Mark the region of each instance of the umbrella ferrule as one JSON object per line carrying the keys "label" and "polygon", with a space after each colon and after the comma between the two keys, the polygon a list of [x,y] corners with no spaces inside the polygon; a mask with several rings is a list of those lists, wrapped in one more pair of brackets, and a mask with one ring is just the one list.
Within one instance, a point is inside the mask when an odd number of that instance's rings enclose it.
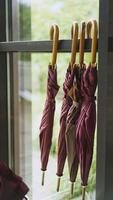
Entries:
{"label": "umbrella ferrule", "polygon": [[57,188],[57,192],[59,192],[60,186],[60,182],[61,178],[62,177],[58,176]]}
{"label": "umbrella ferrule", "polygon": [[82,200],[85,200],[86,188],[88,186],[82,186]]}
{"label": "umbrella ferrule", "polygon": [[42,187],[44,185],[45,175],[45,171],[42,171]]}
{"label": "umbrella ferrule", "polygon": [[73,195],[74,187],[74,182],[71,182],[71,195]]}

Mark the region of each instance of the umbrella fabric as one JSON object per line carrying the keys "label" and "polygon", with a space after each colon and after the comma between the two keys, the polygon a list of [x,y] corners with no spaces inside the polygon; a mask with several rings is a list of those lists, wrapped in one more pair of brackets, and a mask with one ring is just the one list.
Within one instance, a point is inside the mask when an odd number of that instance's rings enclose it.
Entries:
{"label": "umbrella fabric", "polygon": [[22,200],[29,190],[29,189],[26,184],[22,181],[22,178],[14,174],[11,169],[10,169],[6,166],[4,162],[0,161],[0,200]]}
{"label": "umbrella fabric", "polygon": [[70,64],[67,70],[65,80],[63,84],[63,90],[64,94],[63,101],[61,109],[60,124],[60,128],[58,140],[58,149],[57,166],[57,174],[59,177],[63,175],[63,171],[65,163],[67,153],[66,152],[66,145],[65,136],[66,124],[66,120],[68,112],[72,104],[72,100],[71,97],[68,96],[68,92],[71,88],[73,84],[74,74],[74,69],[71,69],[71,68]]}
{"label": "umbrella fabric", "polygon": [[69,110],[67,117],[66,126],[66,135],[65,133],[66,141],[66,146],[67,152],[68,164],[70,180],[71,182],[75,182],[75,181],[77,174],[78,170],[78,166],[79,162],[76,150],[76,146],[75,125],[78,118],[80,114],[81,106],[81,97],[80,88],[81,78],[83,71],[85,67],[86,66],[80,67],[77,65],[76,64],[75,72],[75,76],[73,84],[74,91],[74,95],[73,103],[70,109]]}
{"label": "umbrella fabric", "polygon": [[55,96],[56,96],[59,89],[59,87],[57,83],[57,69],[52,67],[53,66],[49,65],[48,70],[48,74],[47,91],[47,95],[44,109],[43,114],[41,121],[40,130],[39,138],[41,154],[41,168],[44,172],[46,169],[49,157],[50,150],[51,146],[53,130],[54,117],[55,107]]}
{"label": "umbrella fabric", "polygon": [[95,101],[96,97],[94,96],[95,94],[96,89],[97,85],[97,68],[93,66],[94,67],[90,66],[84,71],[83,76],[81,82],[81,93],[83,98],[81,112],[78,121],[76,125],[76,133],[77,149],[77,153],[79,158],[81,177],[83,187],[84,186],[88,185],[87,184],[89,173],[92,161],[93,152],[94,140],[94,136],[96,121],[96,106]]}

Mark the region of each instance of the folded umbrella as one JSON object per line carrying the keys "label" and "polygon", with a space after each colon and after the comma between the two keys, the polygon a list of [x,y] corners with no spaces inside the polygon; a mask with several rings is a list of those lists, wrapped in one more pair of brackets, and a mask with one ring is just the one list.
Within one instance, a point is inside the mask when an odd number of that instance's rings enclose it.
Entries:
{"label": "folded umbrella", "polygon": [[76,134],[77,148],[77,152],[79,159],[80,166],[81,178],[83,188],[85,188],[87,185],[89,173],[92,161],[93,152],[94,140],[94,136],[96,121],[96,106],[95,101],[96,97],[94,96],[95,94],[96,89],[97,85],[97,70],[96,66],[90,66],[84,71],[81,83],[81,93],[83,98],[81,112],[76,125]]}
{"label": "folded umbrella", "polygon": [[81,108],[81,98],[80,87],[81,77],[84,70],[84,66],[82,67],[80,67],[76,65],[75,70],[75,76],[73,84],[73,103],[69,110],[67,117],[66,126],[65,139],[66,137],[66,146],[68,162],[69,174],[70,180],[72,184],[71,187],[71,194],[73,194],[73,188],[76,177],[77,176],[78,168],[79,161],[76,150],[76,140],[75,129],[75,125],[80,114]]}
{"label": "folded umbrella", "polygon": [[58,84],[57,83],[57,70],[56,66],[57,54],[58,45],[59,33],[59,29],[58,25],[55,24],[51,26],[50,33],[50,39],[53,40],[52,55],[51,64],[49,64],[48,70],[48,74],[47,91],[47,95],[44,109],[43,114],[41,121],[40,130],[39,139],[41,154],[41,168],[43,172],[42,175],[42,185],[44,185],[44,179],[45,171],[47,167],[49,156],[51,146],[53,131],[54,116],[55,108],[55,97],[58,92],[59,88]]}
{"label": "folded umbrella", "polygon": [[76,125],[76,133],[77,149],[77,153],[79,158],[81,177],[81,182],[83,190],[82,191],[82,199],[84,200],[85,198],[85,190],[87,185],[89,173],[92,161],[93,151],[94,141],[94,137],[96,121],[96,111],[95,98],[96,100],[95,93],[97,85],[97,71],[96,58],[97,42],[98,28],[97,21],[95,20],[90,20],[87,24],[87,35],[88,37],[92,36],[91,55],[91,62],[89,66],[84,72],[81,81],[81,94],[83,98],[82,102],[82,106],[80,115]]}
{"label": "folded umbrella", "polygon": [[48,70],[48,76],[47,91],[47,95],[44,109],[42,119],[41,118],[40,133],[39,138],[41,153],[41,170],[44,171],[46,170],[49,157],[50,149],[52,140],[53,128],[54,119],[55,105],[55,97],[59,89],[59,87],[57,83],[57,69],[52,67],[53,66],[49,65]]}
{"label": "folded umbrella", "polygon": [[66,145],[65,136],[66,124],[66,120],[69,109],[72,104],[72,100],[70,96],[69,95],[70,89],[72,88],[74,77],[74,65],[76,56],[78,41],[78,24],[77,22],[73,22],[71,30],[72,45],[71,48],[71,61],[68,70],[71,70],[71,73],[69,73],[67,72],[65,81],[63,86],[64,94],[65,94],[64,97],[61,112],[61,116],[60,123],[61,127],[59,135],[58,144],[58,153],[57,170],[57,174],[59,177],[57,187],[57,191],[59,191],[60,183],[60,178],[62,175],[65,162],[66,158]]}
{"label": "folded umbrella", "polygon": [[[58,140],[58,149],[57,166],[57,176],[59,177],[59,181],[60,181],[60,177],[63,175],[63,171],[66,159],[66,154],[67,156],[66,149],[65,133],[66,127],[66,120],[68,112],[72,104],[72,100],[70,96],[68,95],[68,91],[69,91],[73,84],[74,74],[74,69],[71,69],[71,68],[70,64],[67,70],[65,80],[63,84],[63,88],[64,94],[63,101],[61,109],[60,124],[60,130]],[[59,189],[59,185],[58,183],[57,192]]]}
{"label": "folded umbrella", "polygon": [[0,200],[21,200],[26,197],[25,196],[29,190],[28,186],[23,182],[22,178],[14,174],[14,173],[11,169],[7,167],[3,161],[0,161]]}
{"label": "folded umbrella", "polygon": [[85,34],[85,29],[86,25],[85,22],[81,22],[80,30],[80,34],[79,53],[79,65],[75,65],[75,74],[73,83],[72,94],[73,103],[69,111],[67,116],[66,129],[66,135],[65,133],[66,141],[66,145],[68,162],[69,174],[70,179],[71,183],[71,194],[73,194],[74,182],[75,182],[78,170],[79,159],[78,159],[76,147],[76,135],[75,126],[78,118],[80,114],[81,108],[81,103],[82,99],[81,94],[81,78],[83,73],[85,69],[84,60],[84,52]]}

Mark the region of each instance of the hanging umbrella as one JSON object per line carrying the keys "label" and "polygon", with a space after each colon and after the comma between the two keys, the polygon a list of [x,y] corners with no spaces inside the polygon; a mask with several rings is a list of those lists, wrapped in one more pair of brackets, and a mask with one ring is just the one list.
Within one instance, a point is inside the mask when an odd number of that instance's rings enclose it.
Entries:
{"label": "hanging umbrella", "polygon": [[78,121],[76,125],[76,134],[77,148],[77,152],[79,159],[80,166],[81,178],[83,189],[83,200],[85,199],[85,189],[87,185],[89,173],[92,161],[93,152],[94,138],[95,127],[96,121],[96,115],[95,94],[97,83],[97,70],[95,62],[96,62],[96,57],[97,37],[97,22],[94,20],[93,20],[89,22],[87,26],[88,36],[91,31],[92,26],[93,27],[93,31],[92,48],[92,58],[90,66],[84,71],[81,82],[81,93],[83,98],[82,102],[82,106],[80,115]]}
{"label": "hanging umbrella", "polygon": [[59,178],[58,179],[57,191],[59,191],[60,183],[60,178],[63,174],[64,164],[65,166],[66,154],[67,156],[66,151],[66,146],[65,137],[66,121],[67,113],[68,113],[70,106],[71,108],[72,103],[72,99],[68,96],[68,92],[71,87],[72,87],[74,75],[74,71],[72,69],[71,71],[71,66],[69,66],[67,70],[66,76],[65,79],[63,86],[64,96],[61,110],[60,123],[60,130],[58,140],[58,150],[57,167],[57,173],[56,173]]}
{"label": "hanging umbrella", "polygon": [[3,161],[0,161],[0,200],[17,200],[28,199],[25,196],[29,190],[29,189],[25,183],[23,182],[22,178],[14,174],[14,172],[12,172],[12,170],[7,167]]}
{"label": "hanging umbrella", "polygon": [[77,175],[78,170],[78,166],[79,162],[76,150],[76,138],[75,125],[77,121],[80,114],[81,108],[81,99],[79,87],[80,83],[80,78],[83,71],[83,68],[82,68],[76,66],[76,79],[78,80],[74,80],[73,86],[73,90],[75,94],[75,98],[73,99],[73,103],[68,113],[66,123],[66,134],[65,132],[66,143],[67,155],[68,161],[69,175],[71,183],[71,194],[73,194],[74,183]]}
{"label": "hanging umbrella", "polygon": [[84,48],[85,30],[85,22],[83,22],[81,23],[80,36],[79,55],[79,65],[75,65],[75,76],[73,84],[73,103],[68,113],[67,117],[66,134],[65,133],[66,140],[66,144],[68,161],[69,173],[71,184],[71,194],[73,194],[73,190],[74,184],[77,174],[78,170],[78,166],[79,162],[76,150],[76,138],[75,125],[80,113],[81,107],[81,98],[80,89],[81,77],[85,67],[84,63],[83,65],[84,59]]}
{"label": "hanging umbrella", "polygon": [[53,126],[54,121],[55,103],[55,97],[59,89],[59,87],[57,83],[57,70],[55,66],[56,64],[56,59],[58,43],[59,31],[59,29],[57,25],[55,25],[51,27],[50,34],[52,40],[53,38],[53,45],[52,62],[48,68],[48,74],[47,91],[47,95],[44,109],[42,119],[41,118],[40,133],[39,138],[41,154],[41,170],[43,171],[42,178],[42,185],[44,185],[44,173],[46,170],[48,162],[51,145],[52,140]]}
{"label": "hanging umbrella", "polygon": [[75,58],[77,45],[77,40],[78,28],[78,24],[75,22],[74,21],[72,28],[71,37],[72,35],[72,47],[71,62],[69,66],[67,71],[65,80],[63,85],[64,95],[63,102],[61,110],[60,125],[60,129],[58,141],[58,150],[57,167],[57,172],[58,180],[57,187],[57,191],[59,191],[60,183],[60,179],[63,174],[63,171],[66,159],[67,154],[66,151],[66,142],[65,138],[66,122],[67,115],[70,108],[72,104],[72,99],[68,94],[69,90],[72,88],[74,77],[74,67],[73,67],[75,62]]}

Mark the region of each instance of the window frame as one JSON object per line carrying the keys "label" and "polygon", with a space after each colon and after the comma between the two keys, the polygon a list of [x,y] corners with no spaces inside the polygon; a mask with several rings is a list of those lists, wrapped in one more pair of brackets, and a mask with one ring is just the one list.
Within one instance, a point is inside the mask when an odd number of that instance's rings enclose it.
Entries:
{"label": "window frame", "polygon": [[[112,134],[113,126],[113,112],[111,100],[113,100],[113,94],[109,92],[113,83],[112,73],[108,70],[106,71],[106,67],[110,66],[111,68],[113,61],[113,0],[100,0],[99,17],[99,26],[100,30],[99,39],[99,71],[98,104],[98,113],[97,136],[97,165],[96,200],[103,200],[112,199],[113,195],[113,179],[110,177],[113,177],[112,168],[113,170],[113,157],[111,152],[113,152],[113,138]],[[7,164],[15,170],[15,150],[14,145],[15,119],[15,115],[16,115],[14,110],[15,100],[14,101],[15,92],[13,76],[14,72],[14,64],[13,56],[13,52],[46,52],[50,53],[52,48],[52,41],[35,41],[37,42],[29,41],[14,41],[14,35],[13,29],[15,22],[15,14],[14,10],[16,5],[15,0],[5,0],[0,2],[0,31],[1,29],[0,38],[0,93],[1,91],[0,100],[0,111],[1,115],[0,120],[0,128],[1,132],[0,137],[0,160],[4,160]],[[60,40],[59,43],[59,52],[70,52],[71,46],[71,40]],[[85,51],[90,52],[91,40],[85,40]],[[110,96],[106,95],[110,94]]]}

